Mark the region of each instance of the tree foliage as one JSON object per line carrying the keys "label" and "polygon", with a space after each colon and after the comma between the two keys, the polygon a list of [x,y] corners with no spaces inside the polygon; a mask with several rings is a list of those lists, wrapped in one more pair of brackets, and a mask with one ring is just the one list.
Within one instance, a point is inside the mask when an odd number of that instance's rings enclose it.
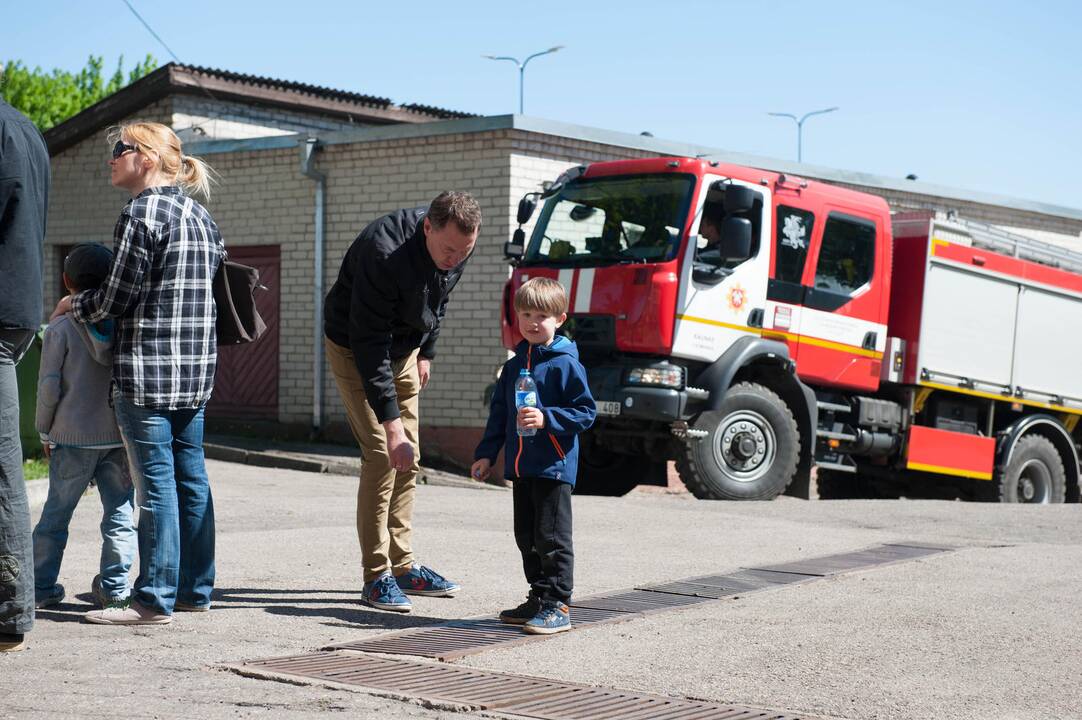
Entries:
{"label": "tree foliage", "polygon": [[142,62],[138,63],[125,75],[123,68],[123,55],[119,58],[115,72],[109,77],[105,76],[103,58],[91,55],[86,66],[76,73],[58,69],[47,72],[36,66],[33,71],[17,60],[6,62],[0,69],[0,96],[31,119],[44,132],[127,85],[155,70],[159,64],[149,53]]}

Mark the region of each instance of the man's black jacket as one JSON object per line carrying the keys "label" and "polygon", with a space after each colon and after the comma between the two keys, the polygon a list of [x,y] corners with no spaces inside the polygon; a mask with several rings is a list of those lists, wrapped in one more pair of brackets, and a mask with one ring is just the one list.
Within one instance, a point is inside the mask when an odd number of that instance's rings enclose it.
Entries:
{"label": "man's black jacket", "polygon": [[378,219],[365,227],[346,253],[337,279],[327,295],[324,304],[324,333],[331,341],[352,351],[369,403],[380,422],[400,417],[391,364],[418,348],[420,357],[432,359],[435,355],[435,346],[450,293],[460,278],[465,262],[450,271],[439,271],[427,249],[422,223],[427,207],[399,210]]}
{"label": "man's black jacket", "polygon": [[49,157],[45,142],[37,128],[22,114],[0,99],[0,329],[38,329],[42,319],[42,261],[50,176]]}

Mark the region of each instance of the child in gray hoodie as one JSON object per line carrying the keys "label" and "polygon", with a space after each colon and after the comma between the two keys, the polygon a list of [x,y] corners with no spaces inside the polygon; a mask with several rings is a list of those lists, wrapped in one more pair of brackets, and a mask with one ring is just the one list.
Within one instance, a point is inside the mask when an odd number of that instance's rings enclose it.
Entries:
{"label": "child in gray hoodie", "polygon": [[[129,594],[128,576],[138,543],[133,520],[133,489],[120,433],[110,401],[113,331],[111,319],[94,325],[82,325],[66,314],[54,319],[45,331],[39,375],[36,423],[49,463],[49,492],[41,517],[33,533],[36,607],[43,608],[60,603],[66,592],[57,580],[68,536],[68,526],[78,501],[92,481],[96,484],[103,509],[100,572],[92,582],[91,593],[101,607],[127,602]],[[64,261],[64,284],[71,293],[98,288],[108,275],[113,253],[103,245],[87,243],[75,246]]]}

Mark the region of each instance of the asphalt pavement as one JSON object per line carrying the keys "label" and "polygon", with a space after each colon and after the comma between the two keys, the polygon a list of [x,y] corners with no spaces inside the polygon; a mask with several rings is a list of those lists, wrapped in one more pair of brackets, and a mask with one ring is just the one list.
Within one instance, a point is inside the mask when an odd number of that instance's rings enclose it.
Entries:
{"label": "asphalt pavement", "polygon": [[[601,686],[778,709],[831,718],[1081,718],[1082,654],[1082,506],[1010,506],[940,501],[805,501],[784,497],[765,503],[703,502],[687,496],[635,492],[623,498],[575,497],[576,595],[861,549],[878,543],[913,541],[957,546],[954,552],[571,632],[539,642],[472,655],[456,664]],[[77,510],[60,579],[70,595],[60,607],[40,611],[26,651],[0,656],[0,718],[95,717],[301,718],[335,712],[358,717],[464,717],[450,710],[342,689],[251,679],[220,668],[225,663],[310,652],[327,645],[450,619],[485,615],[520,602],[526,591],[511,531],[511,496],[507,490],[473,487],[466,478],[418,487],[414,542],[421,561],[465,585],[455,599],[416,598],[409,616],[376,611],[359,605],[360,571],[354,524],[355,477],[210,461],[217,521],[218,576],[212,612],[179,615],[169,627],[119,628],[80,623],[99,552],[100,504],[88,495]]]}

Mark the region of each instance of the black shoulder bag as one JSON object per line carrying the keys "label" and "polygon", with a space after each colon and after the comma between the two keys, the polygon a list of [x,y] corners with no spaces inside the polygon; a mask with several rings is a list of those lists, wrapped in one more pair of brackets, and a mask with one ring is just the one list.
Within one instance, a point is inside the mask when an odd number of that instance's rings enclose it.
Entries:
{"label": "black shoulder bag", "polygon": [[243,344],[255,341],[267,330],[266,325],[256,307],[254,294],[257,289],[267,289],[259,283],[259,271],[255,268],[228,260],[224,254],[213,280],[212,288],[217,310],[216,334],[219,345]]}

